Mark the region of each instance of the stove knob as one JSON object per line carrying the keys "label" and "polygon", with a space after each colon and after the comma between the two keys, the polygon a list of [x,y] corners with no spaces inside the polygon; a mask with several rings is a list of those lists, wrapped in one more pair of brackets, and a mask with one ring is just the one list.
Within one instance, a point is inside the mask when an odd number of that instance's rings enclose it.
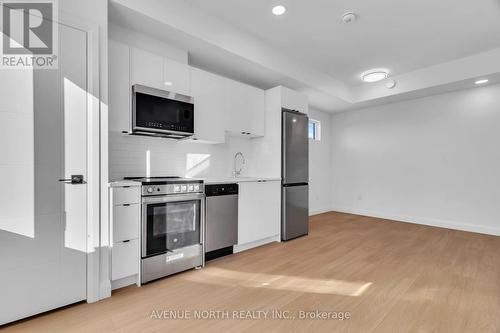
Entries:
{"label": "stove knob", "polygon": [[153,193],[154,189],[152,187],[148,187],[147,190],[148,193]]}
{"label": "stove knob", "polygon": [[180,186],[179,185],[175,185],[173,189],[174,189],[174,192],[180,192]]}
{"label": "stove knob", "polygon": [[181,187],[181,191],[183,192],[187,192],[187,186],[186,185],[182,185]]}
{"label": "stove knob", "polygon": [[196,191],[196,192],[200,190],[200,186],[198,185],[194,185],[194,191]]}
{"label": "stove knob", "polygon": [[188,191],[191,192],[195,191],[194,190],[194,186],[193,185],[189,185],[188,187]]}

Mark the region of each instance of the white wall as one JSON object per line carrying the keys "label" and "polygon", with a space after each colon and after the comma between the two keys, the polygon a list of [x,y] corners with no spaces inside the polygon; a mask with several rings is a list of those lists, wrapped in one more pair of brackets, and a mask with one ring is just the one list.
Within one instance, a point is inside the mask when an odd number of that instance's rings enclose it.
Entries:
{"label": "white wall", "polygon": [[332,120],[332,208],[336,210],[406,221],[500,235],[500,178],[499,174],[500,166],[500,85],[496,85],[433,96],[333,115]]}
{"label": "white wall", "polygon": [[321,141],[309,140],[309,203],[310,215],[314,214],[329,211],[331,207],[331,155],[331,121],[332,115],[330,114],[309,108],[309,115],[310,119],[318,120],[321,124]]}

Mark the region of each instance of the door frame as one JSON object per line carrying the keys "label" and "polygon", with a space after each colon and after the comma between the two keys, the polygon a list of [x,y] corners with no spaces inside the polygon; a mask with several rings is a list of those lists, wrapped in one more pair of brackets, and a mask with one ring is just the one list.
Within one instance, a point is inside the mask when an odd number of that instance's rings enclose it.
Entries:
{"label": "door frame", "polygon": [[[61,10],[59,14],[59,23],[82,31],[87,34],[87,175],[87,205],[86,209],[87,233],[86,275],[87,303],[95,302],[111,295],[111,286],[109,278],[110,270],[106,259],[109,255],[108,227],[107,212],[107,200],[107,104],[102,100],[106,98],[107,90],[102,88],[107,84],[107,27],[101,29],[98,22],[82,18],[68,12]],[[105,75],[101,78],[103,68]]]}

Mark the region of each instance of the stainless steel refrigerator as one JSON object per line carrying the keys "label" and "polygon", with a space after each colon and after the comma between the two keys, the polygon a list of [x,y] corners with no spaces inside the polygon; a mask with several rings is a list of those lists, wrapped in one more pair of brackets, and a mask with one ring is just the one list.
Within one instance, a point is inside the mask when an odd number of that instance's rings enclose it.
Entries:
{"label": "stainless steel refrigerator", "polygon": [[285,241],[308,234],[309,227],[308,222],[309,209],[308,200],[309,193],[308,184],[309,175],[308,146],[308,115],[291,110],[283,109],[282,116],[282,208],[281,239]]}

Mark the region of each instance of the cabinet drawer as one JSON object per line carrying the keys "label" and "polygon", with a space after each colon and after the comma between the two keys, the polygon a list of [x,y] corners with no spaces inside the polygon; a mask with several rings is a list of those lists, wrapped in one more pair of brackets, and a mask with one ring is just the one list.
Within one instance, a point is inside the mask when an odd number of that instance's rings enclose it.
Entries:
{"label": "cabinet drawer", "polygon": [[140,210],[140,204],[132,204],[126,206],[122,205],[118,205],[113,207],[113,216],[112,220],[113,226],[113,243],[121,242],[125,240],[130,240],[139,238]]}
{"label": "cabinet drawer", "polygon": [[112,280],[116,280],[137,274],[138,274],[139,260],[139,240],[137,239],[126,242],[114,243],[112,251]]}
{"label": "cabinet drawer", "polygon": [[116,187],[114,188],[113,189],[113,205],[132,204],[138,204],[140,201],[140,187]]}

